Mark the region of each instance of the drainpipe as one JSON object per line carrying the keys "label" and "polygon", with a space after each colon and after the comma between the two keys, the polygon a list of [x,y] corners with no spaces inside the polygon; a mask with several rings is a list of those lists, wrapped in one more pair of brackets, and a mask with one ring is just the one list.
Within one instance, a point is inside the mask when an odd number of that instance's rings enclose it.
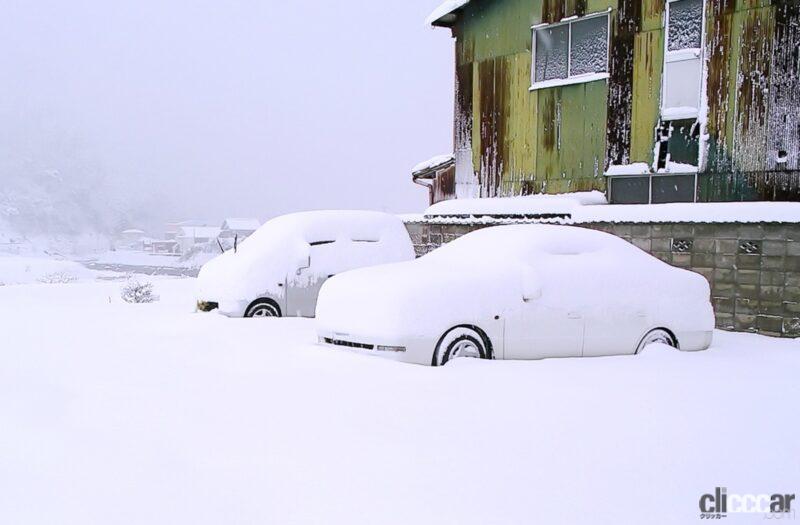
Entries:
{"label": "drainpipe", "polygon": [[412,182],[416,184],[427,188],[429,195],[429,205],[434,205],[433,180],[429,183],[422,182],[422,180],[430,180],[428,179],[422,179],[412,174]]}

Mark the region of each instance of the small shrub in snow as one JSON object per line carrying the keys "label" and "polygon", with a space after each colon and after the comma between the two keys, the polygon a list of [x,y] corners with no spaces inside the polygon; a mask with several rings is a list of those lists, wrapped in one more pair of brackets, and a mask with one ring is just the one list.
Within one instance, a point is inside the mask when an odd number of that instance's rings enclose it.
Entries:
{"label": "small shrub in snow", "polygon": [[130,303],[151,303],[156,301],[160,298],[153,293],[153,285],[149,282],[142,282],[134,278],[130,278],[122,289],[121,296],[124,301]]}
{"label": "small shrub in snow", "polygon": [[62,284],[71,283],[77,280],[76,276],[63,272],[53,272],[46,274],[38,279],[38,282],[46,284]]}

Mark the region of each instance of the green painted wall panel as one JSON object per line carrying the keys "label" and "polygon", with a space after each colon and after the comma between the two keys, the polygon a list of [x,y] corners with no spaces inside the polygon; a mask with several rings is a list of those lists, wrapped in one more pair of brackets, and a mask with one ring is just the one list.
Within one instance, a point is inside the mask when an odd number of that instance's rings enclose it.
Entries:
{"label": "green painted wall panel", "polygon": [[641,30],[646,32],[659,29],[663,29],[664,21],[664,12],[665,0],[642,0],[641,17]]}
{"label": "green painted wall panel", "polygon": [[549,193],[597,188],[605,188],[602,173],[605,154],[605,133],[607,86],[605,80],[588,83],[538,90],[538,110],[540,115],[537,129],[539,136],[534,180]]}
{"label": "green painted wall panel", "polygon": [[634,51],[634,68],[631,147],[631,162],[640,162],[653,163],[654,134],[659,120],[660,112],[660,102],[664,46],[663,29],[658,29],[637,34],[635,38]]}
{"label": "green painted wall panel", "polygon": [[467,5],[460,23],[459,32],[462,38],[469,43],[465,46],[472,49],[472,56],[475,62],[524,51],[531,52],[531,26],[540,22],[540,15],[542,7],[542,0],[484,0],[479,2],[473,2]]}
{"label": "green painted wall panel", "polygon": [[610,8],[617,8],[617,0],[587,0],[586,5],[586,12],[587,14],[606,10]]}

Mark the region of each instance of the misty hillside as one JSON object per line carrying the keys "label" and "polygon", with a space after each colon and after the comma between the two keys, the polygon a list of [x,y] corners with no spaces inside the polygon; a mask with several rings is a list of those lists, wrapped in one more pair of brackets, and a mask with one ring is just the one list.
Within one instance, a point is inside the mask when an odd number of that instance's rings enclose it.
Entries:
{"label": "misty hillside", "polygon": [[1,130],[0,151],[0,229],[7,237],[14,235],[24,236],[98,234],[110,234],[126,226],[133,221],[133,217],[142,215],[141,206],[133,202],[142,199],[129,198],[111,191],[106,183],[106,176],[96,162],[80,148],[79,143],[60,130],[28,124],[25,129],[7,127]]}

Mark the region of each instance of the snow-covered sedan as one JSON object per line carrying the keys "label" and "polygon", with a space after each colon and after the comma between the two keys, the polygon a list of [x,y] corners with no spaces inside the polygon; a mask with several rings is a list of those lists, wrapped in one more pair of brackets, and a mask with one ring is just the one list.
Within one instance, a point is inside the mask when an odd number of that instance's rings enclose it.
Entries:
{"label": "snow-covered sedan", "polygon": [[351,348],[418,364],[442,365],[457,357],[496,359],[534,359],[552,357],[595,356],[638,353],[650,343],[660,342],[689,352],[709,348],[715,323],[709,285],[704,276],[668,265],[614,235],[578,227],[547,225],[516,225],[487,228],[470,233],[417,260],[353,271],[333,278],[322,287],[317,307],[317,330],[320,344]]}
{"label": "snow-covered sedan", "polygon": [[309,211],[281,216],[267,222],[235,249],[227,251],[203,266],[198,277],[198,311],[216,310],[231,317],[273,317],[290,316],[313,317],[319,290],[326,280],[341,272],[371,265],[412,260],[415,256],[413,246],[405,226],[398,217],[385,213],[369,211]]}

